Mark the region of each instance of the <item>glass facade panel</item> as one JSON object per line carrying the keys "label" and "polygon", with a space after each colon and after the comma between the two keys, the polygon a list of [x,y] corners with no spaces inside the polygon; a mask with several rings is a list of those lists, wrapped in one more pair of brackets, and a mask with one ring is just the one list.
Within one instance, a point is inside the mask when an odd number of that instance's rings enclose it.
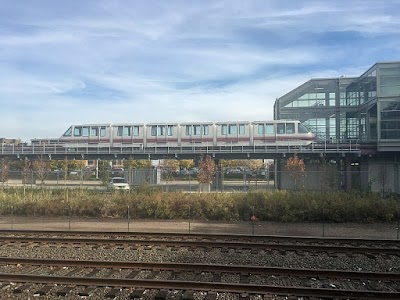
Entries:
{"label": "glass facade panel", "polygon": [[389,101],[381,102],[381,139],[400,139],[400,100],[393,101]]}
{"label": "glass facade panel", "polygon": [[322,139],[326,139],[326,119],[324,118],[311,118],[306,121],[303,122],[305,126],[309,129],[309,131],[313,132],[318,138]]}

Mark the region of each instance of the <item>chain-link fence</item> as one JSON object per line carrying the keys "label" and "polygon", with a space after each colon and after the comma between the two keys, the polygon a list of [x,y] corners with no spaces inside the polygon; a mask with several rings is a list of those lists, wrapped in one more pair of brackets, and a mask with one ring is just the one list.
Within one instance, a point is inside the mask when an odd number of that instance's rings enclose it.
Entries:
{"label": "chain-link fence", "polygon": [[[274,172],[260,172],[244,170],[236,171],[216,171],[210,186],[210,190],[220,192],[258,190],[270,190],[274,189],[285,190],[320,190],[324,191],[331,190],[353,190],[369,192],[378,192],[384,194],[399,193],[400,177],[398,173],[366,170],[337,170],[333,168],[327,169],[311,169],[304,172],[292,172],[275,170]],[[0,188],[15,187],[48,188],[79,187],[91,189],[104,189],[112,177],[123,177],[132,187],[147,186],[154,186],[166,191],[183,191],[194,192],[199,191],[199,184],[196,172],[168,172],[155,168],[146,169],[117,170],[108,170],[104,173],[93,170],[84,170],[63,172],[61,169],[44,173],[39,171],[9,171],[6,176],[0,178]]]}

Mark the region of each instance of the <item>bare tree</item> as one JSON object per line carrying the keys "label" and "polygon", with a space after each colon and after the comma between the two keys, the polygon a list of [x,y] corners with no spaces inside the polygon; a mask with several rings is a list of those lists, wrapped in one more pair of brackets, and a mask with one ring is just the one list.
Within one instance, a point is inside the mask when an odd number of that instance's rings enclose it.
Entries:
{"label": "bare tree", "polygon": [[33,161],[32,165],[35,172],[37,178],[41,183],[42,187],[44,184],[44,182],[49,174],[51,170],[49,161],[45,161],[42,156],[37,160]]}
{"label": "bare tree", "polygon": [[6,158],[2,158],[0,161],[0,181],[4,186],[4,183],[8,181],[9,178],[10,164],[9,160]]}

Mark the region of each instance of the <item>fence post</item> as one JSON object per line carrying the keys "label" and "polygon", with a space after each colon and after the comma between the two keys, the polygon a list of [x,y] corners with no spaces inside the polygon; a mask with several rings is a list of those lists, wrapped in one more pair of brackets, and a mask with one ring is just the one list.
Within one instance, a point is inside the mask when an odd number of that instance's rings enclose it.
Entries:
{"label": "fence post", "polygon": [[130,208],[128,204],[127,209],[127,219],[128,233],[130,230]]}
{"label": "fence post", "polygon": [[400,236],[400,210],[398,210],[397,219],[397,240],[399,240]]}
{"label": "fence post", "polygon": [[189,234],[191,234],[191,209],[190,204],[188,209],[189,213],[189,218],[188,223],[189,229],[188,227],[189,231]]}

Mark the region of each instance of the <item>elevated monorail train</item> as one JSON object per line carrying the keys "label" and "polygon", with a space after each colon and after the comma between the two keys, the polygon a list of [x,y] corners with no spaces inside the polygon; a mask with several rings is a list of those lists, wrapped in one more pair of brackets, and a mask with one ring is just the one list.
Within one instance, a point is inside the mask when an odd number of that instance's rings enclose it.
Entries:
{"label": "elevated monorail train", "polygon": [[161,123],[142,124],[136,123],[102,124],[73,125],[58,139],[31,139],[32,145],[49,144],[61,144],[67,146],[79,146],[96,147],[100,146],[109,147],[136,147],[140,148],[153,147],[161,147],[208,146],[226,146],[230,145],[241,146],[305,146],[311,144],[315,139],[315,135],[311,132],[297,120],[275,120],[271,121],[237,122],[235,121],[221,122]]}

